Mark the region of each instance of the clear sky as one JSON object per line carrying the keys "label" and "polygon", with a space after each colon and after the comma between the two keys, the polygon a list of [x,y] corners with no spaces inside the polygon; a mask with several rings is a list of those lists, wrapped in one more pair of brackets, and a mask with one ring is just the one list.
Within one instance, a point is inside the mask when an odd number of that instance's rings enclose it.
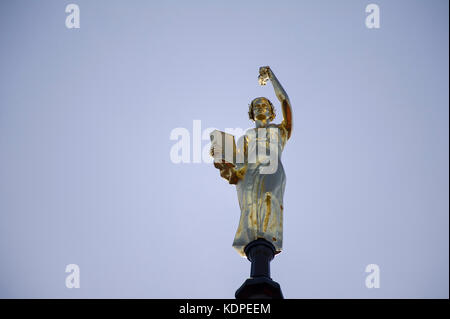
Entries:
{"label": "clear sky", "polygon": [[[272,263],[272,278],[281,284],[285,298],[448,298],[449,280],[449,31],[448,1],[376,1],[380,8],[380,29],[368,29],[365,24],[367,1],[124,1],[0,1],[0,297],[16,298],[234,298],[234,292],[249,275],[250,264],[231,247],[240,214],[235,187],[226,183],[210,163],[192,163],[193,120],[200,120],[203,128],[249,128],[248,103],[256,96],[266,96],[274,103],[281,122],[280,106],[270,85],[258,87],[258,68],[269,64],[288,93],[293,107],[294,129],[282,156],[287,178],[284,206],[284,250]],[[176,141],[170,140],[171,131],[179,126],[190,131],[191,163],[173,164],[169,153]],[[70,2],[80,5],[80,29],[67,29],[65,8]],[[80,289],[67,289],[65,268],[69,263],[80,266]],[[380,266],[380,288],[367,289],[365,283],[367,264]]]}

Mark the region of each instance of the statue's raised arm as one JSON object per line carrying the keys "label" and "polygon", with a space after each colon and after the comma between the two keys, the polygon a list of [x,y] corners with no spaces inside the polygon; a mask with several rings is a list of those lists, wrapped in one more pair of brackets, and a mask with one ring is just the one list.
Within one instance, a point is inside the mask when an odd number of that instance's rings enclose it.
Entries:
{"label": "statue's raised arm", "polygon": [[292,115],[292,110],[289,98],[287,94],[277,78],[274,73],[269,66],[263,66],[265,67],[260,67],[259,72],[260,73],[259,77],[259,81],[260,85],[265,85],[268,79],[270,79],[272,83],[275,93],[280,102],[282,107],[283,119],[282,123],[280,125],[284,127],[287,132],[287,139],[289,139],[291,135],[293,126]]}

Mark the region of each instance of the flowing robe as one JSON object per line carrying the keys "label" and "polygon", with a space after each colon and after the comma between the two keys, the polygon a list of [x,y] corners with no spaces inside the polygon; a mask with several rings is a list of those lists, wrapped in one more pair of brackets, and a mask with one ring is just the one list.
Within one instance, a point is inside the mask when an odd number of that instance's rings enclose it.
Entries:
{"label": "flowing robe", "polygon": [[[279,124],[270,124],[264,129],[251,128],[238,140],[237,151],[237,158],[246,158],[242,163],[236,163],[236,169],[244,171],[244,175],[236,185],[237,193],[241,212],[239,225],[234,238],[233,246],[241,256],[245,257],[244,246],[259,238],[263,238],[273,244],[277,253],[281,252],[283,235],[283,199],[286,181],[286,175],[281,160],[281,155],[287,139],[287,131],[283,123]],[[268,164],[273,168],[267,173]]]}

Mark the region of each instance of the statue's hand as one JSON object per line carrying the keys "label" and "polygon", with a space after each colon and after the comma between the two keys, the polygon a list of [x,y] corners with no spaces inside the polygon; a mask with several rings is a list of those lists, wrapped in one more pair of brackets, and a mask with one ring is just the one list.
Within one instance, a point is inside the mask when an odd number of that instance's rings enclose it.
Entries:
{"label": "statue's hand", "polygon": [[220,176],[225,179],[229,181],[230,184],[237,184],[239,178],[236,173],[236,169],[232,167],[228,167],[220,170]]}
{"label": "statue's hand", "polygon": [[266,82],[270,79],[272,78],[272,72],[269,66],[264,66],[259,68],[259,75],[258,80],[260,85],[266,85]]}
{"label": "statue's hand", "polygon": [[261,74],[269,73],[271,70],[269,66],[263,66],[259,68],[260,75]]}
{"label": "statue's hand", "polygon": [[223,168],[221,169],[220,170],[220,175],[221,177],[226,179],[228,180],[232,174],[232,169],[228,168]]}

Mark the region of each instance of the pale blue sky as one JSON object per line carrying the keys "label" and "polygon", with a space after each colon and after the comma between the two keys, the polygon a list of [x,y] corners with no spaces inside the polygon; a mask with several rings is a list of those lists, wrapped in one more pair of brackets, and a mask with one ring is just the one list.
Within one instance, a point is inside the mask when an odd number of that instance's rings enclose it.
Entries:
{"label": "pale blue sky", "polygon": [[[250,264],[231,248],[240,213],[235,188],[223,181],[211,164],[173,164],[170,160],[170,132],[178,126],[192,130],[193,120],[202,120],[202,128],[250,127],[246,108],[253,97],[266,96],[274,103],[280,117],[280,108],[271,86],[257,86],[258,67],[270,65],[288,93],[293,106],[294,130],[282,156],[287,178],[284,208],[284,250],[272,263],[272,277],[281,284],[285,298],[448,298],[449,266],[449,197],[448,1],[376,1],[381,10],[381,29],[365,28],[365,7],[371,1],[99,1],[5,1],[0,4],[0,297],[17,298],[231,298],[249,274]],[[81,9],[81,29],[65,28],[65,5],[76,2]],[[65,265],[77,263],[81,270],[81,289],[65,288]],[[380,289],[365,288],[365,266],[374,263],[380,265]]]}

